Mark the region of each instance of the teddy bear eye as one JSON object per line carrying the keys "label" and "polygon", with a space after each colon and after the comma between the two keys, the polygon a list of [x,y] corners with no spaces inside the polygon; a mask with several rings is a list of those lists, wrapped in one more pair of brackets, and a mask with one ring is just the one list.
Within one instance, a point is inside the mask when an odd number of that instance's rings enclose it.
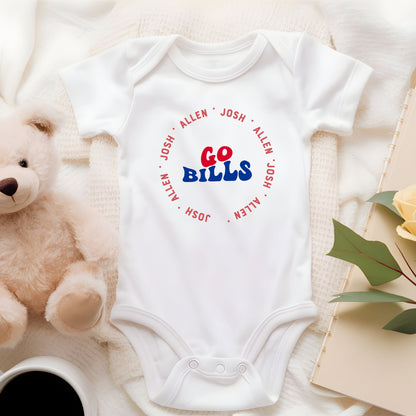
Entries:
{"label": "teddy bear eye", "polygon": [[22,168],[26,168],[28,167],[28,163],[26,159],[23,159],[19,161],[19,166],[24,167]]}

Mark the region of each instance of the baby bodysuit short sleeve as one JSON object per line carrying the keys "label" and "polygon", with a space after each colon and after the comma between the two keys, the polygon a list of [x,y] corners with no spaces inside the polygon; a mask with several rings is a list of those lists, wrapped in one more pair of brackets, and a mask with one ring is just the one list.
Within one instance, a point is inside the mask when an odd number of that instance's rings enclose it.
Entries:
{"label": "baby bodysuit short sleeve", "polygon": [[358,60],[334,50],[320,43],[304,32],[298,42],[294,66],[294,71],[297,82],[302,107],[306,114],[307,122],[313,131],[322,130],[341,135],[351,135],[357,107],[364,88],[373,70],[371,67]]}
{"label": "baby bodysuit short sleeve", "polygon": [[312,303],[309,186],[311,151],[310,135],[316,128],[344,134],[350,131],[361,92],[371,71],[367,66],[320,44],[301,32],[280,32],[259,30],[230,41],[206,44],[187,39],[180,35],[133,39],[64,71],[62,77],[72,103],[81,135],[87,137],[106,131],[118,141],[118,170],[120,202],[119,230],[120,234],[117,292],[110,320],[129,340],[140,358],[149,399],[162,406],[184,410],[229,412],[273,405],[279,398],[290,356],[301,334],[317,316],[317,307]]}
{"label": "baby bodysuit short sleeve", "polygon": [[133,89],[129,77],[129,61],[127,43],[122,43],[100,54],[91,57],[79,63],[70,66],[61,71],[60,76],[64,83],[72,104],[80,135],[85,138],[94,136],[103,133],[108,133],[114,136],[122,124],[129,110]]}

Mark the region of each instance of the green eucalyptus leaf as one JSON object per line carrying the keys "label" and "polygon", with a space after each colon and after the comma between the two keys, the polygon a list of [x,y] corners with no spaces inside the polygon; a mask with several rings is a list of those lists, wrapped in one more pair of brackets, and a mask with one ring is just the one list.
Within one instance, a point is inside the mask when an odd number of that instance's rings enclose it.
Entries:
{"label": "green eucalyptus leaf", "polygon": [[398,315],[394,318],[387,324],[382,328],[384,329],[402,333],[407,334],[416,334],[416,309],[408,309]]}
{"label": "green eucalyptus leaf", "polygon": [[340,302],[399,302],[416,303],[416,302],[411,299],[401,296],[386,292],[375,290],[370,291],[356,292],[346,292],[335,295],[336,297],[329,303]]}
{"label": "green eucalyptus leaf", "polygon": [[401,218],[402,218],[399,212],[395,206],[393,204],[393,198],[397,191],[387,191],[383,192],[377,193],[371,197],[368,201],[368,202],[372,202],[377,203],[384,206],[393,212]]}
{"label": "green eucalyptus leaf", "polygon": [[356,265],[362,270],[371,285],[376,286],[389,282],[403,275],[400,267],[385,244],[379,241],[370,241],[365,239],[346,226],[333,219],[334,227],[334,243],[332,248],[328,255],[347,261]]}

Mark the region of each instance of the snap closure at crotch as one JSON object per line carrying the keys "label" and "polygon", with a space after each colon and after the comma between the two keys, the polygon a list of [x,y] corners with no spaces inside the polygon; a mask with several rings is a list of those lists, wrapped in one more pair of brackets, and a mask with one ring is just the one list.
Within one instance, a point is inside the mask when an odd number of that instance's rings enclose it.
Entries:
{"label": "snap closure at crotch", "polygon": [[238,366],[238,371],[242,374],[246,372],[247,370],[247,365],[243,363],[240,363]]}
{"label": "snap closure at crotch", "polygon": [[223,383],[227,380],[231,383],[235,380],[241,379],[243,373],[245,378],[252,373],[249,362],[244,361],[244,359],[238,358],[212,357],[198,356],[193,355],[184,360],[184,364],[190,373],[197,372],[201,375],[209,376],[213,379],[217,378],[219,380]]}
{"label": "snap closure at crotch", "polygon": [[225,371],[225,367],[224,364],[220,363],[218,365],[217,363],[215,370],[216,368],[216,372],[221,374],[222,373]]}
{"label": "snap closure at crotch", "polygon": [[160,393],[152,397],[152,401],[167,407],[188,410],[212,410],[228,412],[233,408],[248,409],[266,406],[273,404],[274,396],[269,396],[269,392],[264,388],[263,381],[254,365],[243,357],[207,356],[192,354],[181,359],[171,371]]}
{"label": "snap closure at crotch", "polygon": [[195,369],[198,368],[199,364],[198,360],[194,359],[193,359],[191,360],[190,360],[188,364],[191,369]]}

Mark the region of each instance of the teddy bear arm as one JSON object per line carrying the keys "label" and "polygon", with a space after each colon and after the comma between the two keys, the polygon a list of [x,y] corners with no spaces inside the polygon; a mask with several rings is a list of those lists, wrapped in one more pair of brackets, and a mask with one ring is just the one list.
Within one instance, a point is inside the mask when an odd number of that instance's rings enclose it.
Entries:
{"label": "teddy bear arm", "polygon": [[61,197],[61,215],[67,223],[78,249],[86,261],[98,262],[108,260],[113,261],[117,258],[118,237],[115,231],[106,218],[97,210],[80,201],[71,198]]}
{"label": "teddy bear arm", "polygon": [[22,305],[11,291],[7,287],[4,283],[0,281],[0,347],[6,347],[10,348],[15,346],[21,339],[25,331],[27,324],[27,311],[26,307]]}

